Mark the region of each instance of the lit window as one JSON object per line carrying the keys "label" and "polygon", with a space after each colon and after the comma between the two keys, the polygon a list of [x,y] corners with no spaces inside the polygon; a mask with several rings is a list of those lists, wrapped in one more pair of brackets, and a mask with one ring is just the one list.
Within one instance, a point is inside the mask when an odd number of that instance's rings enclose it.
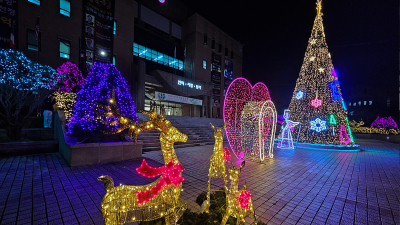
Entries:
{"label": "lit window", "polygon": [[60,0],[60,14],[70,17],[70,0]]}
{"label": "lit window", "polygon": [[37,41],[35,38],[35,30],[27,29],[27,48],[31,50],[38,51],[40,43],[41,35],[39,31],[39,36]]}
{"label": "lit window", "polygon": [[207,67],[207,60],[205,59],[203,59],[203,69],[206,69]]}
{"label": "lit window", "polygon": [[354,101],[353,106],[356,106],[356,102],[355,103]]}
{"label": "lit window", "polygon": [[65,40],[62,40],[60,39],[59,49],[60,53],[60,57],[68,59],[70,58],[70,42]]}
{"label": "lit window", "polygon": [[350,115],[353,115],[354,111],[352,111],[351,110]]}
{"label": "lit window", "polygon": [[183,61],[169,56],[151,49],[141,45],[134,43],[133,46],[133,55],[142,58],[150,60],[176,69],[183,70]]}
{"label": "lit window", "polygon": [[348,106],[351,106],[351,102],[349,102]]}
{"label": "lit window", "polygon": [[115,19],[114,22],[113,34],[116,35],[117,27],[117,23]]}
{"label": "lit window", "polygon": [[116,63],[116,55],[113,55],[113,64],[115,67]]}
{"label": "lit window", "polygon": [[369,101],[369,105],[372,105],[372,101]]}
{"label": "lit window", "polygon": [[37,5],[40,5],[40,0],[28,0],[28,1]]}
{"label": "lit window", "polygon": [[178,80],[178,85],[183,86],[184,86],[185,82],[181,80]]}
{"label": "lit window", "polygon": [[196,89],[199,90],[201,90],[201,85],[196,85]]}
{"label": "lit window", "polygon": [[191,88],[193,88],[193,84],[191,83],[187,83],[187,85]]}
{"label": "lit window", "polygon": [[367,105],[367,101],[364,101],[364,105]]}
{"label": "lit window", "polygon": [[204,35],[204,45],[207,45],[207,39],[208,41],[207,36],[207,35]]}
{"label": "lit window", "polygon": [[358,101],[358,105],[361,106],[361,101]]}

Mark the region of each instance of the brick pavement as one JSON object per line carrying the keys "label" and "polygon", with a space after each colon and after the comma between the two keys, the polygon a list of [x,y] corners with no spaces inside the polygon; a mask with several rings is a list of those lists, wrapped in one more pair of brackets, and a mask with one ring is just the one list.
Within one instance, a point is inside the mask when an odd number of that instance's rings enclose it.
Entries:
{"label": "brick pavement", "polygon": [[[239,189],[246,182],[251,194],[258,219],[270,224],[399,224],[399,145],[371,140],[359,140],[363,151],[357,152],[339,152],[299,149],[295,150],[283,150],[275,149],[275,158],[266,160],[264,164],[253,162],[246,162],[239,184]],[[2,224],[103,224],[100,205],[105,190],[102,182],[95,180],[99,175],[111,175],[116,184],[141,185],[149,183],[157,178],[145,178],[137,174],[135,170],[141,163],[142,159],[138,159],[87,166],[69,168],[59,153],[48,153],[16,157],[0,158],[0,220]],[[208,159],[212,153],[213,146],[203,146],[177,149],[178,158],[185,168],[182,198],[188,202],[191,209],[195,211],[200,210],[194,199],[207,188]],[[160,166],[163,161],[161,151],[145,153],[150,166]],[[212,189],[220,189],[223,185],[222,179],[212,179]],[[237,167],[241,162],[233,158],[233,162]],[[247,217],[247,222],[252,222],[251,217]]]}

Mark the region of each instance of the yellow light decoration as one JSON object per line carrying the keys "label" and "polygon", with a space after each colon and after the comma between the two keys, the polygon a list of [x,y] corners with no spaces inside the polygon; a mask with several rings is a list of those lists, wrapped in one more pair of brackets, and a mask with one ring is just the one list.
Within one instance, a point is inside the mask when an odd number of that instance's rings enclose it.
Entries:
{"label": "yellow light decoration", "polygon": [[364,123],[363,121],[357,122],[353,120],[349,123],[351,131],[354,133],[363,133],[374,134],[372,133],[381,134],[386,134],[384,135],[392,134],[396,134],[394,135],[400,134],[400,129],[391,129],[372,127],[360,127],[365,124]]}
{"label": "yellow light decoration", "polygon": [[72,93],[64,92],[54,92],[53,94],[55,98],[57,108],[61,109],[64,111],[65,117],[68,121],[69,118],[72,114],[72,108],[75,103],[76,95],[76,93],[70,92]]}
{"label": "yellow light decoration", "polygon": [[237,218],[237,224],[245,224],[245,217],[248,211],[253,215],[254,219],[254,224],[256,224],[257,219],[254,211],[251,197],[248,195],[245,198],[246,207],[243,207],[240,197],[245,194],[251,194],[247,190],[247,186],[245,182],[244,182],[242,190],[238,190],[238,186],[239,180],[241,173],[241,171],[245,165],[245,161],[244,160],[239,168],[235,167],[232,162],[232,166],[229,170],[230,185],[229,189],[226,195],[226,210],[222,220],[221,225],[225,225],[227,221],[230,216]]}
{"label": "yellow light decoration", "polygon": [[[108,176],[102,176],[97,179],[104,183],[107,192],[104,196],[101,204],[103,217],[106,224],[121,224],[130,223],[138,221],[148,221],[164,217],[167,225],[175,224],[183,214],[188,205],[185,201],[179,198],[182,190],[182,182],[177,185],[174,183],[167,185],[161,182],[169,179],[164,176],[178,175],[171,173],[162,175],[158,180],[150,184],[141,186],[134,186],[122,185],[114,187],[113,179]],[[175,142],[187,142],[187,135],[181,133],[166,119],[164,107],[161,107],[161,113],[157,116],[155,103],[151,103],[151,107],[150,111],[141,111],[150,117],[148,122],[137,123],[121,116],[118,109],[114,104],[108,107],[100,106],[100,108],[107,108],[115,115],[125,122],[116,132],[121,132],[126,129],[129,129],[129,133],[136,142],[137,135],[142,131],[147,130],[156,129],[160,131],[160,142],[166,168],[182,168],[176,156],[175,151],[173,146]],[[144,193],[147,197],[147,193],[156,189],[158,192],[145,200],[138,199],[139,193]],[[143,162],[142,166],[137,169],[138,173],[145,162]],[[107,116],[107,114],[100,114],[100,116]],[[106,117],[102,121],[106,123]]]}
{"label": "yellow light decoration", "polygon": [[225,189],[225,193],[229,192],[228,191],[228,188],[226,170],[226,164],[225,166],[226,161],[224,157],[223,142],[224,134],[226,126],[225,122],[223,127],[218,127],[215,129],[211,122],[210,124],[214,131],[214,137],[215,141],[213,153],[211,157],[210,162],[208,177],[209,177],[208,181],[207,192],[207,198],[203,203],[201,207],[200,212],[202,213],[204,212],[209,213],[210,201],[210,191],[211,193],[210,184],[211,178],[222,178],[224,179]]}
{"label": "yellow light decoration", "polygon": [[[338,78],[333,66],[332,61],[325,38],[322,16],[322,0],[317,0],[317,13],[307,47],[304,58],[289,107],[291,114],[291,120],[301,122],[302,126],[300,131],[296,130],[293,133],[293,137],[299,137],[299,142],[304,143],[343,145],[340,135],[335,134],[335,130],[339,131],[342,125],[346,132],[350,134],[347,124],[347,111],[342,96]],[[312,122],[317,120],[320,121],[329,121],[329,115],[334,115],[336,122],[335,124],[327,124],[325,129],[315,129]],[[300,91],[304,93],[303,97],[298,99],[295,95]],[[354,145],[353,140],[346,145]]]}

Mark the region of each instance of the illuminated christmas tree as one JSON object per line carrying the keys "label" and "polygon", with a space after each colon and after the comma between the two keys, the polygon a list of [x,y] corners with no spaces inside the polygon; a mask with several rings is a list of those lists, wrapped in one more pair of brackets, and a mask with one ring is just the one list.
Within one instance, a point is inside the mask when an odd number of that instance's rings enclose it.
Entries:
{"label": "illuminated christmas tree", "polygon": [[[302,125],[299,138],[299,142],[306,143],[323,144],[346,145],[354,144],[353,138],[348,124],[347,111],[342,96],[338,78],[333,66],[332,61],[325,38],[321,9],[321,0],[317,0],[317,14],[307,48],[304,59],[289,108],[291,112],[291,119],[294,121],[300,121]],[[295,130],[293,136],[297,137],[299,131]]]}
{"label": "illuminated christmas tree", "polygon": [[57,68],[57,73],[62,74],[66,76],[66,80],[65,78],[63,84],[57,91],[60,92],[74,92],[76,93],[79,87],[84,83],[84,79],[81,72],[77,66],[73,63],[67,61]]}
{"label": "illuminated christmas tree", "polygon": [[135,104],[128,90],[127,82],[115,66],[111,64],[101,63],[95,62],[92,67],[80,91],[77,93],[76,102],[73,108],[73,113],[67,125],[69,130],[68,132],[74,134],[78,134],[84,131],[93,131],[100,130],[105,131],[119,128],[117,126],[110,128],[103,124],[97,116],[96,111],[97,105],[98,103],[105,104],[111,99],[113,88],[115,94],[114,99],[123,116],[132,120],[138,121]]}

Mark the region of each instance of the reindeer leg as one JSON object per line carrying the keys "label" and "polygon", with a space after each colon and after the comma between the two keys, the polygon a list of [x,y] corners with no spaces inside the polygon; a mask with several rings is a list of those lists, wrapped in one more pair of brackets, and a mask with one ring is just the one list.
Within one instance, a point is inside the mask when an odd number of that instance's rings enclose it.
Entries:
{"label": "reindeer leg", "polygon": [[201,213],[206,212],[204,213],[209,213],[210,201],[210,183],[211,177],[209,176],[207,191],[207,198],[202,204],[200,210]]}
{"label": "reindeer leg", "polygon": [[228,212],[228,208],[227,211],[224,216],[221,222],[221,225],[225,225],[227,221],[229,218],[230,214]]}
{"label": "reindeer leg", "polygon": [[256,225],[257,225],[257,220],[253,206],[251,197],[249,200],[249,209],[251,213],[252,215],[253,213],[254,220],[253,224]]}

